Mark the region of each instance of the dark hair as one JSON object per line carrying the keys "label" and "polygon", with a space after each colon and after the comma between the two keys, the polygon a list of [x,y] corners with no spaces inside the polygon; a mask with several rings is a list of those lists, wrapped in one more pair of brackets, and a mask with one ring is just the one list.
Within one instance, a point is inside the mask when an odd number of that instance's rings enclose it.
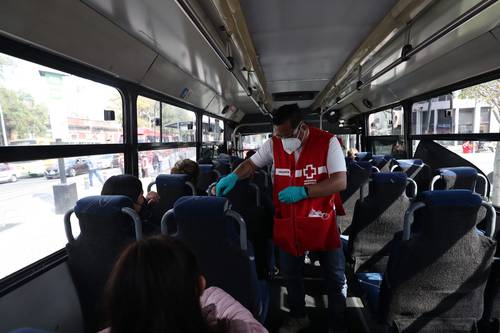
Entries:
{"label": "dark hair", "polygon": [[138,241],[128,246],[119,258],[112,272],[108,282],[106,294],[109,324],[111,328],[111,333],[140,333],[144,332],[157,333],[173,332],[178,333],[210,332],[201,312],[199,282],[200,272],[194,254],[181,242],[164,235],[160,235]]}
{"label": "dark hair", "polygon": [[103,185],[101,192],[101,195],[121,195],[128,196],[134,202],[136,202],[139,195],[143,192],[142,183],[138,178],[132,175],[116,175],[107,179]]}
{"label": "dark hair", "polygon": [[246,152],[245,159],[248,159],[256,153],[256,151],[252,149],[250,150],[249,150]]}
{"label": "dark hair", "polygon": [[192,160],[188,159],[182,159],[184,160],[177,161],[174,166],[171,170],[171,174],[185,174],[189,176],[190,180],[195,184],[199,175],[199,167],[198,163]]}
{"label": "dark hair", "polygon": [[296,102],[295,104],[290,104],[284,105],[277,109],[273,113],[273,125],[281,125],[288,121],[290,121],[292,128],[296,128],[303,119],[301,110]]}

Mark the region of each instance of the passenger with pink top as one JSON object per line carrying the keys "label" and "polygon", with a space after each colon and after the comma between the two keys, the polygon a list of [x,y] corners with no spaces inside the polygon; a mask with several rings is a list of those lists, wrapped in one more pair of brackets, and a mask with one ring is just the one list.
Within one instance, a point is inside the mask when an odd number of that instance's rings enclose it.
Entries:
{"label": "passenger with pink top", "polygon": [[122,253],[111,274],[107,289],[107,328],[100,333],[167,333],[171,332],[182,333],[200,332],[213,333],[226,332],[231,333],[256,332],[268,332],[253,316],[249,311],[228,294],[216,287],[205,288],[206,282],[198,267],[194,254],[180,241],[164,236],[155,236],[132,244]]}

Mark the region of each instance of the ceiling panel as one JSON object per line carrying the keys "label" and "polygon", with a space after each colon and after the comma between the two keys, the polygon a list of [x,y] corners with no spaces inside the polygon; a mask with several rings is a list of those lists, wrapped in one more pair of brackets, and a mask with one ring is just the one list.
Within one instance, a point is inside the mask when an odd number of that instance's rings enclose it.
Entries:
{"label": "ceiling panel", "polygon": [[[317,90],[321,90],[351,54],[395,4],[396,0],[334,0],[272,0],[254,0],[241,2],[251,34],[268,82],[270,93],[284,91],[307,90],[313,81]],[[284,82],[295,81],[288,85]]]}

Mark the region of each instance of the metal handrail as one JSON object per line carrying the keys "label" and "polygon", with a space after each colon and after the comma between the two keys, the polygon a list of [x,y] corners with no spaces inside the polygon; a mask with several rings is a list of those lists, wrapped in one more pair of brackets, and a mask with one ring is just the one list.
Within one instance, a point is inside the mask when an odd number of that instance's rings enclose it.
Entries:
{"label": "metal handrail", "polygon": [[[174,215],[174,210],[173,208],[169,210],[162,216],[160,227],[161,225],[161,233],[164,235],[168,235],[168,219],[172,216]],[[178,232],[178,229],[176,234],[170,235],[171,236],[176,236]]]}
{"label": "metal handrail", "polygon": [[407,178],[407,182],[412,184],[413,186],[414,191],[413,192],[413,198],[417,198],[416,197],[418,193],[418,186],[414,179],[410,178]]}
{"label": "metal handrail", "polygon": [[73,244],[75,240],[74,236],[73,236],[72,232],[71,219],[70,221],[71,216],[74,211],[74,209],[72,208],[65,213],[64,218],[64,223],[65,233],[69,244]]}
{"label": "metal handrail", "polygon": [[426,206],[423,202],[417,202],[415,203],[414,203],[409,207],[405,213],[404,220],[403,235],[402,239],[404,240],[408,240],[410,239],[411,231],[411,227],[414,221],[414,212],[417,210]]}
{"label": "metal handrail", "polygon": [[228,209],[225,213],[225,215],[234,219],[238,222],[240,229],[240,246],[243,251],[246,251],[248,248],[247,239],[247,235],[246,224],[244,220],[240,214],[232,210]]}
{"label": "metal handrail", "polygon": [[486,235],[492,239],[494,238],[494,236],[496,229],[496,213],[495,209],[491,203],[484,200],[482,202],[482,206],[486,208],[487,210],[487,214],[488,216],[489,214],[490,222],[486,231]]}
{"label": "metal handrail", "polygon": [[441,179],[442,179],[442,175],[437,175],[433,177],[430,184],[430,191],[434,191],[434,186],[437,181]]}
{"label": "metal handrail", "polygon": [[122,207],[121,212],[131,217],[134,223],[136,238],[136,240],[140,240],[143,238],[142,227],[142,222],[140,218],[135,210],[129,207]]}
{"label": "metal handrail", "polygon": [[482,195],[484,198],[488,198],[489,188],[489,182],[487,178],[487,177],[480,173],[479,174],[478,172],[477,177],[482,179],[484,182],[484,194]]}

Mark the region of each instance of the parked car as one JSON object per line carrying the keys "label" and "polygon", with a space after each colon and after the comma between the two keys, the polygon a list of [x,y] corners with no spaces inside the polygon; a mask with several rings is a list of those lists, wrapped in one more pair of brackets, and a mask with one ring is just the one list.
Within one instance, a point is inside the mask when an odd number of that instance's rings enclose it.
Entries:
{"label": "parked car", "polygon": [[112,154],[107,154],[109,155],[101,155],[93,157],[90,157],[92,163],[94,168],[97,169],[105,169],[112,168],[113,166],[114,158]]}
{"label": "parked car", "polygon": [[[77,158],[75,159],[65,159],[66,176],[71,177],[82,174],[88,173],[89,169],[89,164],[87,158]],[[50,179],[59,178],[59,167],[57,163],[45,170],[45,178]]]}
{"label": "parked car", "polygon": [[17,181],[18,176],[17,175],[16,169],[10,164],[6,163],[0,163],[0,182],[13,182]]}
{"label": "parked car", "polygon": [[47,164],[43,162],[45,161],[39,160],[34,160],[36,161],[31,161],[21,162],[15,163],[15,167],[18,173],[17,174],[18,178],[37,177],[43,177],[44,175],[44,169],[45,171]]}

